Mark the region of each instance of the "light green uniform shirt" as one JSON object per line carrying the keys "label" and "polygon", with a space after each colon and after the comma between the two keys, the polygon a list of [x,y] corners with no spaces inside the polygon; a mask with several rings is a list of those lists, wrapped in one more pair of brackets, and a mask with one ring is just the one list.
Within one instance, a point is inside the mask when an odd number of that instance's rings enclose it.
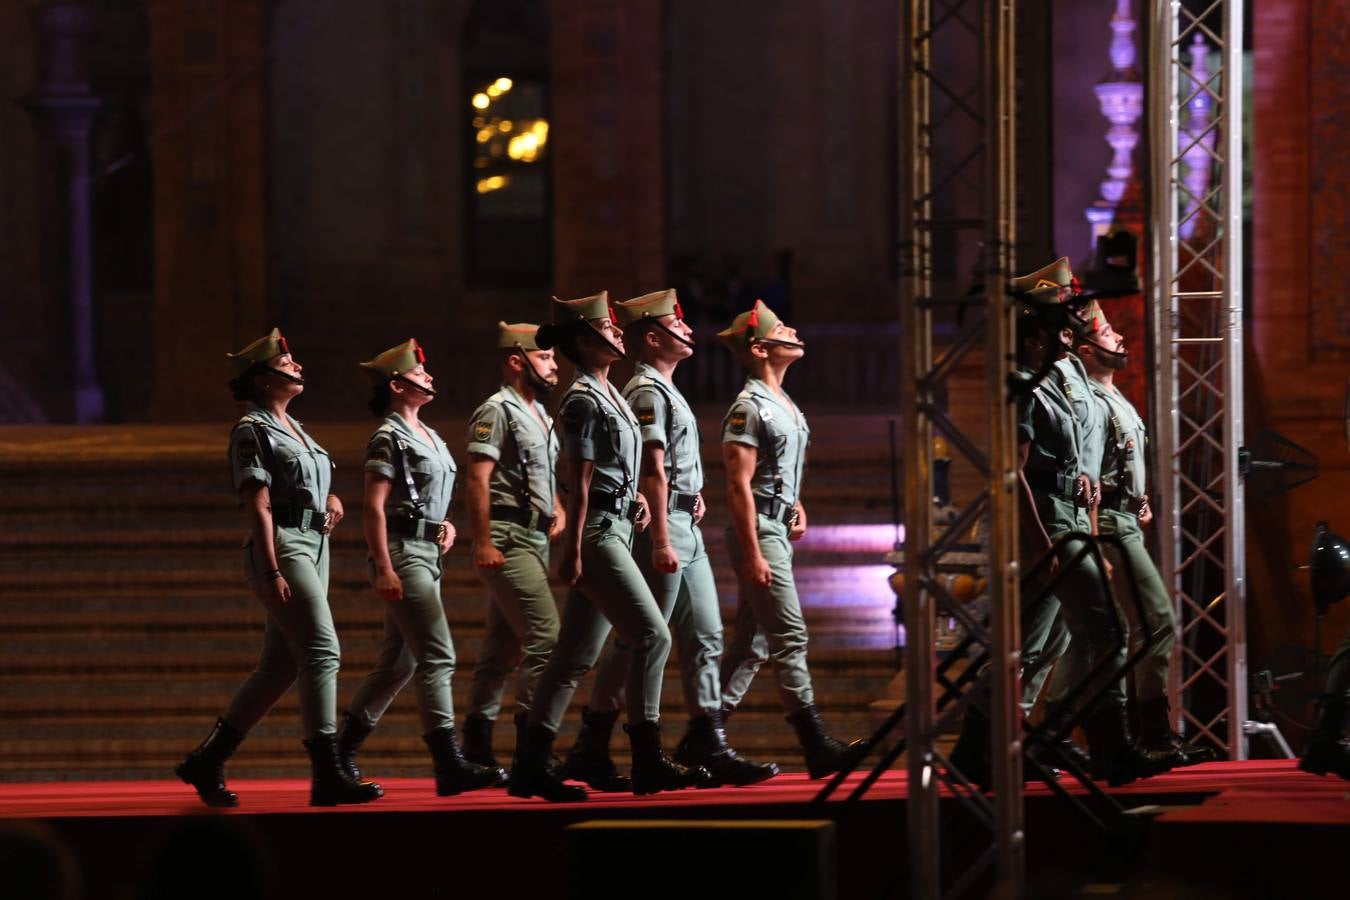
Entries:
{"label": "light green uniform shirt", "polygon": [[1133,499],[1146,496],[1145,450],[1147,442],[1146,425],[1133,405],[1114,385],[1108,386],[1094,381],[1094,393],[1103,407],[1106,435],[1102,465],[1101,482],[1103,490],[1120,491],[1127,497]]}
{"label": "light green uniform shirt", "polygon": [[323,513],[331,484],[333,465],[327,452],[309,437],[298,421],[288,415],[287,420],[299,439],[269,411],[255,406],[240,419],[231,433],[229,454],[231,460],[234,486],[236,493],[250,480],[268,486],[272,504],[276,507],[307,508]]}
{"label": "light green uniform shirt", "polygon": [[721,442],[746,444],[758,448],[756,466],[751,485],[754,496],[771,499],[776,496],[790,508],[799,500],[810,433],[805,417],[785,394],[782,399],[760,380],[752,376],[738,395],[723,422]]}
{"label": "light green uniform shirt", "polygon": [[1079,427],[1079,472],[1086,474],[1094,484],[1100,481],[1105,440],[1105,419],[1101,405],[1095,401],[1094,383],[1087,374],[1080,360],[1073,354],[1057,362],[1050,377],[1057,378],[1062,393],[1069,402]]}
{"label": "light green uniform shirt", "polygon": [[[1021,395],[1018,402],[1018,443],[1028,444],[1028,457],[1025,469],[1028,479],[1033,482],[1059,474],[1066,477],[1065,492],[1056,495],[1034,488],[1033,494],[1042,523],[1052,538],[1065,531],[1086,530],[1090,527],[1086,511],[1075,506],[1071,497],[1072,485],[1067,481],[1082,471],[1080,427],[1071,402],[1061,389],[1060,380],[1053,371],[1028,393]],[[1020,378],[1030,379],[1035,373],[1025,368],[1018,368]]]}
{"label": "light green uniform shirt", "polygon": [[[420,518],[435,522],[448,518],[457,472],[457,466],[445,443],[433,429],[423,423],[431,442],[396,413],[390,413],[368,442],[364,469],[389,479],[393,484],[383,507],[387,518]],[[407,483],[410,475],[421,504],[415,503]]]}
{"label": "light green uniform shirt", "polygon": [[526,509],[532,506],[544,515],[553,515],[556,489],[555,464],[559,449],[558,439],[552,428],[553,422],[539,402],[528,403],[512,388],[505,385],[478,407],[470,419],[467,448],[469,452],[483,455],[496,462],[489,483],[490,505]]}
{"label": "light green uniform shirt", "polygon": [[647,363],[638,363],[634,376],[625,387],[624,394],[639,423],[642,442],[659,445],[665,452],[665,466],[669,490],[683,494],[698,494],[705,484],[700,452],[700,437],[696,418],[681,392],[658,371]]}
{"label": "light green uniform shirt", "polygon": [[590,488],[592,492],[616,495],[631,501],[636,499],[641,443],[639,424],[628,405],[614,388],[587,372],[580,372],[562,397],[559,413],[562,433],[561,443],[563,455],[569,460],[594,462],[594,470]]}

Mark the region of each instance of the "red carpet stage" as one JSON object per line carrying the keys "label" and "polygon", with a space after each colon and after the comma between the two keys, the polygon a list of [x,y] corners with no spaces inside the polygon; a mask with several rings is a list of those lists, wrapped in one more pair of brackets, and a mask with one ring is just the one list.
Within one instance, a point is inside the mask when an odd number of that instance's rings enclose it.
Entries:
{"label": "red carpet stage", "polygon": [[[564,826],[592,819],[737,820],[830,819],[837,825],[839,897],[902,897],[905,885],[904,778],[898,771],[884,777],[861,803],[810,804],[821,783],[787,774],[754,788],[679,792],[647,798],[593,794],[585,804],[557,805],[511,798],[501,789],[444,799],[432,796],[430,779],[383,779],[386,797],[370,805],[318,810],[307,806],[307,784],[299,780],[233,780],[242,805],[220,817],[206,815],[188,788],[172,781],[10,784],[0,797],[0,819],[43,819],[82,859],[87,897],[125,896],[175,830],[198,822],[235,826],[255,846],[279,896],[381,896],[393,886],[414,896],[448,895],[473,885],[492,897],[562,895],[566,862],[561,840]],[[1164,775],[1111,792],[1126,808],[1140,808],[1142,822],[1152,819],[1132,872],[1105,874],[1089,871],[1104,850],[1091,847],[1094,832],[1043,785],[1027,788],[1027,813],[1033,882],[1038,871],[1074,871],[1084,880],[1184,879],[1217,887],[1224,895],[1263,896],[1296,878],[1314,878],[1318,856],[1350,847],[1350,782],[1304,775],[1289,760],[1209,764]],[[653,848],[651,870],[689,863]],[[715,866],[738,863],[731,847]],[[772,860],[743,860],[747,864],[772,864]],[[1104,853],[1124,854],[1118,845]]]}

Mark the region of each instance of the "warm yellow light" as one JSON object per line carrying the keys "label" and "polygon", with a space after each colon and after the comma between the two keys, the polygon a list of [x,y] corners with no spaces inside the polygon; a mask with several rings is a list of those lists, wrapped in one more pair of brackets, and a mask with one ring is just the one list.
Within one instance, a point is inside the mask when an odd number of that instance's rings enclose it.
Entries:
{"label": "warm yellow light", "polygon": [[486,88],[485,92],[489,97],[494,99],[500,96],[501,92],[495,85],[491,85]]}
{"label": "warm yellow light", "polygon": [[472,99],[472,105],[477,109],[484,110],[489,106],[491,101],[487,94],[483,93],[476,93]]}
{"label": "warm yellow light", "polygon": [[541,138],[541,140],[545,138],[549,130],[549,125],[546,119],[536,119],[530,129]]}
{"label": "warm yellow light", "polygon": [[532,131],[527,131],[513,137],[509,142],[507,152],[512,159],[527,162],[532,162],[536,160],[541,142],[540,138]]}
{"label": "warm yellow light", "polygon": [[482,143],[486,143],[491,140],[495,133],[491,127],[483,127],[478,130],[476,137],[477,142]]}
{"label": "warm yellow light", "polygon": [[508,176],[495,175],[479,179],[476,184],[477,193],[484,194],[489,193],[500,189],[506,186],[509,182]]}
{"label": "warm yellow light", "polygon": [[510,78],[504,77],[499,77],[494,83],[493,85],[499,92],[504,93],[510,90],[513,86],[513,82]]}
{"label": "warm yellow light", "polygon": [[475,128],[481,128],[485,126],[486,122],[485,118],[481,116],[476,116],[472,121],[472,126]]}
{"label": "warm yellow light", "polygon": [[513,120],[503,119],[498,124],[499,131],[503,133],[507,133],[511,131],[514,126]]}

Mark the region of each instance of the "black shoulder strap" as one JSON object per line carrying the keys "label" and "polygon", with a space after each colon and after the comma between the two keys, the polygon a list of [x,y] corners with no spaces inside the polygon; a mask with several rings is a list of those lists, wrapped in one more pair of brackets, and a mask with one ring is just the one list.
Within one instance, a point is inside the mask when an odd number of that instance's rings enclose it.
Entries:
{"label": "black shoulder strap", "polygon": [[253,432],[258,448],[259,457],[265,470],[276,480],[277,472],[275,461],[276,454],[274,443],[267,427],[251,418],[245,418],[236,428],[247,427]]}
{"label": "black shoulder strap", "polygon": [[[517,460],[520,470],[521,486],[519,497],[522,509],[528,511],[532,505],[532,493],[530,487],[527,453],[521,445],[517,432],[517,423],[509,411],[509,404],[503,400],[499,405],[516,449]],[[548,445],[549,435],[545,434],[545,444]]]}
{"label": "black shoulder strap", "polygon": [[775,504],[782,504],[782,478],[778,455],[778,448],[773,443],[771,434],[765,423],[763,414],[764,409],[759,399],[752,393],[747,392],[746,397],[755,408],[759,427],[763,433],[769,454],[770,465],[774,487],[774,498]]}
{"label": "black shoulder strap", "polygon": [[409,496],[409,498],[420,514],[424,505],[416,486],[414,478],[407,460],[407,443],[401,438],[390,432],[390,436],[395,447],[398,466],[402,473]]}

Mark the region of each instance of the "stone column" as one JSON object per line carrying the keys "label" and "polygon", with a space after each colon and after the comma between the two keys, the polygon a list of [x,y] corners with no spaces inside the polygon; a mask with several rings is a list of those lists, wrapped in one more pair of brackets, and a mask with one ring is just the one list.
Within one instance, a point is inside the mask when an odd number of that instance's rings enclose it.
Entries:
{"label": "stone column", "polygon": [[147,0],[152,83],[151,126],[154,144],[155,288],[153,343],[146,343],[155,368],[151,420],[218,419],[234,409],[224,385],[228,377],[224,354],[265,332],[273,323],[267,300],[266,237],[266,106],[269,0]]}
{"label": "stone column", "polygon": [[550,7],[552,71],[551,90],[553,121],[549,137],[553,159],[555,292],[571,298],[606,288],[616,300],[665,286],[664,140],[662,130],[664,115],[663,77],[665,69],[661,2],[630,3],[617,0],[552,0]]}
{"label": "stone column", "polygon": [[70,362],[71,404],[68,411],[55,417],[72,419],[78,423],[93,423],[103,419],[103,398],[95,363],[95,354],[90,167],[90,139],[101,102],[92,92],[88,78],[88,44],[96,29],[97,11],[80,2],[53,2],[34,10],[33,19],[40,43],[40,70],[36,89],[23,102],[39,128],[56,149],[62,170],[67,214],[64,226],[65,252],[61,259],[68,302],[68,353],[61,355]]}

